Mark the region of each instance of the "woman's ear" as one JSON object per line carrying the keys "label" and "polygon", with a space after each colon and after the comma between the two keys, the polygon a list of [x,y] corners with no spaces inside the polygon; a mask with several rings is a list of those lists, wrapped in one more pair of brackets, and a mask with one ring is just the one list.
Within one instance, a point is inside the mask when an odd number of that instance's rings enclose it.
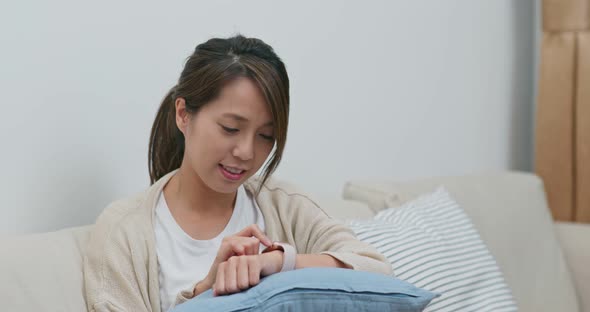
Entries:
{"label": "woman's ear", "polygon": [[175,101],[175,112],[176,116],[175,120],[178,128],[185,136],[186,134],[186,127],[188,126],[189,122],[189,115],[186,109],[186,104],[184,98],[179,97]]}

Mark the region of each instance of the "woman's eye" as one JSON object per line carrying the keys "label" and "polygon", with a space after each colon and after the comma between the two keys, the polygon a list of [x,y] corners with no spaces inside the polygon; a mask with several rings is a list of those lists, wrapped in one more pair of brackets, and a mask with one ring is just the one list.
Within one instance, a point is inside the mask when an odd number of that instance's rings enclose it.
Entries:
{"label": "woman's eye", "polygon": [[239,129],[226,127],[227,126],[221,126],[225,132],[232,134],[237,132],[238,130],[239,132]]}
{"label": "woman's eye", "polygon": [[261,137],[266,140],[270,141],[274,141],[274,137],[273,136],[263,135],[265,134],[260,134]]}

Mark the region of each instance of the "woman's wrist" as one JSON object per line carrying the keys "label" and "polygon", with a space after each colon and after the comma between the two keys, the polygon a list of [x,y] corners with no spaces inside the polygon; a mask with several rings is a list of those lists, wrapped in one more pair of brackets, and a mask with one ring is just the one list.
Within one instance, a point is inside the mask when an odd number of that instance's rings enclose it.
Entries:
{"label": "woman's wrist", "polygon": [[263,266],[261,270],[261,276],[266,276],[274,274],[280,272],[282,267],[284,254],[282,250],[273,250],[275,251],[266,252],[259,255],[263,258]]}

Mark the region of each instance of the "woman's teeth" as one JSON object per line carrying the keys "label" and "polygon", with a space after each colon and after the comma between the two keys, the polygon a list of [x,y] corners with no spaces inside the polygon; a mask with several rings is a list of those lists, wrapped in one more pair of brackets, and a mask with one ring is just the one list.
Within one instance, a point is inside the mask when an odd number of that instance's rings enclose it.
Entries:
{"label": "woman's teeth", "polygon": [[243,172],[243,170],[235,168],[234,168],[223,166],[224,169],[229,172],[235,174],[239,174]]}

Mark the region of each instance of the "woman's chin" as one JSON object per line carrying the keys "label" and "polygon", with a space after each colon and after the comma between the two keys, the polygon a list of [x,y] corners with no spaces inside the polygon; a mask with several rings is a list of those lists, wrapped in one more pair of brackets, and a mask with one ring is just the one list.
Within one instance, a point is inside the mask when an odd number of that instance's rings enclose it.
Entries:
{"label": "woman's chin", "polygon": [[223,179],[220,181],[215,181],[215,183],[210,184],[210,188],[214,191],[218,193],[225,194],[231,194],[235,193],[241,184],[241,183],[237,182],[233,182],[225,181]]}

